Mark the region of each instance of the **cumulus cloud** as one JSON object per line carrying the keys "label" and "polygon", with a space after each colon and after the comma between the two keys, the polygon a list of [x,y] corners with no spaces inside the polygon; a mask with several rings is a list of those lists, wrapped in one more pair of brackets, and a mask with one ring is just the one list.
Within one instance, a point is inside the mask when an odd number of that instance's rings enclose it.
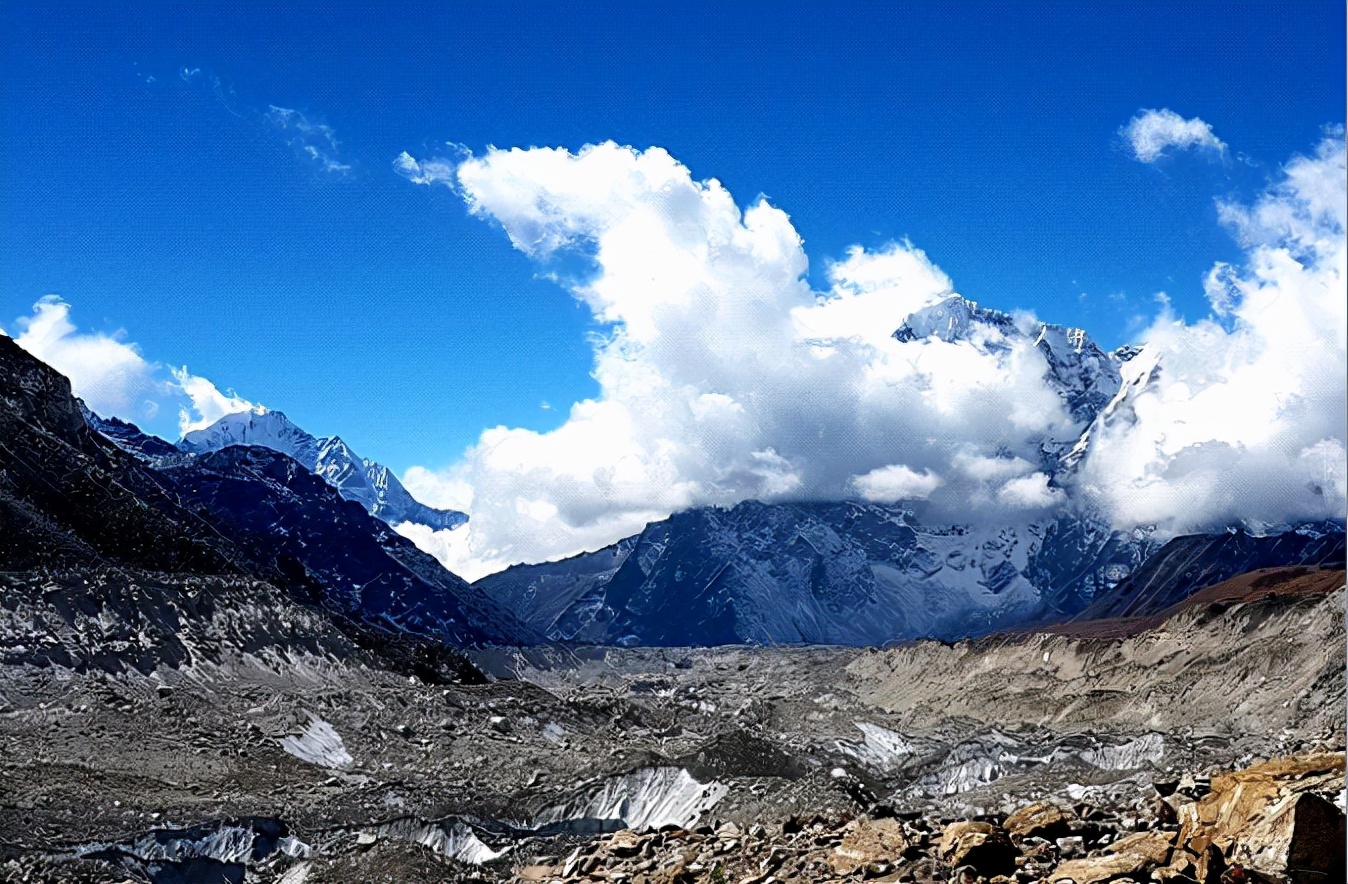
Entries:
{"label": "cumulus cloud", "polygon": [[[499,224],[515,246],[547,268],[562,255],[581,255],[594,270],[584,278],[563,281],[608,329],[595,340],[594,371],[600,395],[573,405],[563,426],[546,433],[503,427],[487,429],[461,462],[446,471],[409,470],[407,485],[416,495],[435,500],[438,487],[472,488],[469,527],[439,541],[418,540],[455,570],[471,578],[519,561],[540,561],[602,546],[684,507],[760,500],[865,498],[920,502],[934,518],[966,521],[975,505],[985,518],[1022,512],[1044,500],[1008,483],[1034,471],[1042,438],[1070,441],[1081,431],[1043,379],[1047,363],[1028,338],[982,327],[967,340],[898,342],[891,335],[909,314],[952,294],[951,280],[921,251],[905,241],[877,250],[854,249],[828,267],[829,289],[815,292],[804,279],[808,261],[787,214],[761,198],[742,210],[717,180],[700,181],[662,148],[641,151],[608,143],[581,149],[491,150],[447,170],[404,156],[395,165],[410,181],[444,183],[461,193],[473,213]],[[956,453],[1017,464],[1011,471],[966,471],[950,466]]]}
{"label": "cumulus cloud", "polygon": [[270,105],[264,119],[285,134],[287,144],[314,163],[318,169],[330,174],[343,175],[351,171],[351,165],[340,160],[339,144],[334,130],[326,124],[315,121],[295,109]]}
{"label": "cumulus cloud", "polygon": [[889,503],[906,500],[924,500],[944,482],[940,477],[929,471],[919,473],[900,463],[877,468],[866,473],[852,478],[850,484],[859,496],[869,501]]}
{"label": "cumulus cloud", "polygon": [[1278,184],[1250,206],[1224,205],[1221,213],[1248,249],[1243,266],[1217,265],[1204,284],[1217,318],[1186,324],[1165,311],[1147,333],[1143,352],[1125,367],[1123,388],[1100,422],[1080,478],[1082,495],[1101,504],[1120,526],[1154,524],[1175,532],[1233,523],[1276,525],[1302,519],[1343,519],[1346,506],[1344,439],[1348,326],[1345,243],[1348,196],[1344,143],[1337,134],[1325,140],[1314,155],[1292,160]]}
{"label": "cumulus cloud", "polygon": [[202,377],[191,375],[185,367],[170,369],[175,382],[188,401],[179,408],[179,432],[182,437],[190,432],[208,427],[226,415],[253,410],[255,404],[236,395],[232,390],[224,394],[210,381]]}
{"label": "cumulus cloud", "polygon": [[46,296],[34,304],[32,316],[18,320],[19,333],[14,341],[33,355],[52,366],[70,379],[75,393],[93,410],[104,415],[114,414],[130,420],[144,420],[157,415],[159,402],[168,391],[156,365],[146,360],[135,345],[126,341],[122,331],[111,334],[79,332],[70,319],[70,306],[57,296]]}
{"label": "cumulus cloud", "polygon": [[154,420],[163,412],[178,412],[180,433],[208,425],[225,414],[250,409],[253,404],[232,394],[223,394],[209,380],[189,373],[186,368],[166,370],[161,364],[145,359],[137,345],[127,340],[123,330],[111,334],[81,331],[71,320],[71,306],[57,295],[46,296],[33,305],[33,316],[18,319],[17,344],[67,377],[71,382],[73,393],[97,414],[141,424]]}
{"label": "cumulus cloud", "polygon": [[1142,111],[1120,130],[1120,134],[1128,141],[1137,160],[1146,163],[1156,162],[1169,148],[1206,150],[1221,155],[1226,153],[1227,146],[1217,137],[1208,123],[1196,117],[1186,119],[1169,109],[1149,109]]}

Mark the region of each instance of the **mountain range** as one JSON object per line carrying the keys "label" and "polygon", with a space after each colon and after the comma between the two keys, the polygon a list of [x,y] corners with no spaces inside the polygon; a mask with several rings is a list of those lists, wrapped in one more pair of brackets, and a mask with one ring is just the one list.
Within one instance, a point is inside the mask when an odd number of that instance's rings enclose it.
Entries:
{"label": "mountain range", "polygon": [[[1343,566],[1342,525],[1301,525],[1258,538],[1239,528],[1164,541],[1149,530],[1116,531],[1098,514],[1072,507],[1000,524],[931,522],[916,502],[748,502],[681,511],[603,549],[552,562],[519,565],[468,584],[391,529],[405,521],[449,530],[463,525],[467,516],[416,502],[389,469],[355,454],[338,436],[316,438],[279,412],[256,406],[186,434],[177,445],[142,433],[131,423],[95,415],[71,397],[66,380],[4,338],[7,409],[3,419],[0,566],[15,568],[98,560],[159,571],[242,575],[271,582],[302,601],[370,625],[453,644],[525,644],[547,641],[616,645],[816,644],[879,645],[926,637],[950,640],[1003,629],[1083,618],[1143,616],[1245,570],[1276,565]],[[1098,422],[1127,418],[1120,366],[1139,355],[1135,347],[1104,352],[1082,331],[1049,324],[1034,325],[954,295],[913,313],[893,334],[900,342],[960,341],[989,352],[1029,344],[1044,358],[1045,376],[1073,420],[1057,437],[1040,440],[1038,466],[1053,488],[1067,491]]]}
{"label": "mountain range", "polygon": [[[737,643],[874,645],[926,637],[951,640],[1001,629],[1085,617],[1137,616],[1153,613],[1193,592],[1247,570],[1275,565],[1343,565],[1343,525],[1289,526],[1270,537],[1255,537],[1238,527],[1163,542],[1149,530],[1114,531],[1102,515],[1083,508],[999,524],[935,524],[924,519],[916,504],[844,502],[763,503],[748,501],[729,508],[699,508],[675,514],[616,544],[556,562],[517,566],[480,579],[475,585],[555,640],[628,645],[685,645]],[[1045,379],[1074,421],[1070,434],[1040,440],[1038,469],[1047,474],[1049,487],[1068,493],[1098,422],[1128,419],[1129,391],[1121,389],[1121,365],[1139,357],[1138,347],[1102,351],[1082,330],[1049,324],[1032,325],[954,294],[913,313],[892,335],[901,342],[958,341],[990,354],[1028,343],[1044,357]],[[1159,370],[1153,366],[1138,376],[1143,385]]]}
{"label": "mountain range", "polygon": [[285,591],[289,597],[364,630],[425,637],[450,646],[534,641],[533,630],[432,559],[293,457],[263,446],[235,446],[196,454],[176,451],[124,422],[89,421],[65,378],[4,337],[0,337],[0,544],[0,570],[126,568],[142,572],[244,578],[266,582]]}
{"label": "mountain range", "polygon": [[214,452],[230,446],[249,446],[267,448],[289,456],[336,488],[345,499],[357,501],[373,515],[391,525],[412,522],[436,529],[454,529],[468,520],[462,512],[432,508],[415,500],[387,467],[359,456],[338,436],[316,437],[297,426],[282,412],[255,405],[249,410],[225,415],[207,427],[186,433],[177,445],[178,449],[191,453]]}

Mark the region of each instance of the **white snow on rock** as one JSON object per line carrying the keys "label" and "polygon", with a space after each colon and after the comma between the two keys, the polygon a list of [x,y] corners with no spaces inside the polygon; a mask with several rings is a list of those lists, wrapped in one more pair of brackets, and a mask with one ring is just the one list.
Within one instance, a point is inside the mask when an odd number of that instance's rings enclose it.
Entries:
{"label": "white snow on rock", "polygon": [[886,772],[893,771],[902,765],[914,752],[912,745],[899,733],[868,722],[856,721],[855,725],[862,733],[864,738],[863,742],[840,740],[836,743],[839,750],[855,758],[864,765],[870,768]]}
{"label": "white snow on rock", "polygon": [[333,486],[344,498],[358,502],[373,515],[394,526],[407,521],[437,530],[457,528],[468,518],[462,513],[430,507],[415,500],[388,468],[354,453],[340,437],[315,437],[294,423],[282,412],[255,405],[249,410],[225,415],[209,426],[186,433],[177,445],[181,450],[200,454],[238,445],[268,448],[289,456]]}
{"label": "white snow on rock", "polygon": [[354,763],[354,759],[347,751],[341,737],[330,723],[313,716],[302,734],[285,736],[279,741],[282,749],[293,756],[308,763],[331,769],[347,769]]}
{"label": "white snow on rock", "polygon": [[1081,747],[1066,745],[1045,746],[1028,745],[1009,735],[994,731],[957,746],[947,755],[946,765],[920,778],[915,786],[917,791],[930,795],[955,795],[985,786],[1005,776],[1046,764],[1077,761],[1099,769],[1116,771],[1141,769],[1162,759],[1165,749],[1164,739],[1159,734],[1149,733],[1119,744]]}
{"label": "white snow on rock", "polygon": [[556,827],[595,830],[625,828],[640,832],[656,829],[668,825],[690,828],[728,792],[728,786],[719,782],[701,783],[681,767],[643,768],[628,774],[607,779],[596,789],[543,811],[531,822],[534,828]]}
{"label": "white snow on rock", "polygon": [[[189,830],[164,830],[149,832],[116,847],[118,851],[145,863],[178,863],[199,859],[209,859],[226,864],[249,865],[263,858],[279,854],[296,859],[308,858],[312,853],[311,846],[287,834],[269,844],[265,840],[259,843],[259,834],[254,828],[245,825],[221,824],[212,828]],[[88,845],[75,851],[77,855],[88,855],[109,849],[109,845]],[[259,857],[260,843],[267,852]]]}
{"label": "white snow on rock", "polygon": [[376,831],[377,836],[420,844],[447,858],[475,865],[495,860],[509,851],[510,845],[496,851],[479,839],[470,827],[459,821],[448,822],[425,822],[409,818],[395,821],[380,826]]}

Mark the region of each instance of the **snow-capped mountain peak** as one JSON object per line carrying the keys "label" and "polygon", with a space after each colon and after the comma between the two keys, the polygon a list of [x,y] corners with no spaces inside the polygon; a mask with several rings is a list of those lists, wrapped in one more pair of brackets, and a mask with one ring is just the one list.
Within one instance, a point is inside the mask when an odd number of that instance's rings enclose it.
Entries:
{"label": "snow-capped mountain peak", "polygon": [[336,488],[344,498],[358,502],[372,514],[393,526],[409,521],[436,529],[455,528],[467,521],[467,516],[459,512],[433,508],[416,501],[387,467],[359,456],[338,436],[316,437],[299,427],[282,412],[256,406],[248,410],[226,415],[206,428],[187,433],[177,445],[181,450],[195,454],[202,454],[237,445],[267,448],[289,456]]}
{"label": "snow-capped mountain peak", "polygon": [[[938,341],[947,343],[966,342],[986,352],[1005,352],[1018,343],[1032,345],[1043,357],[1046,364],[1045,379],[1061,398],[1077,426],[1084,430],[1111,401],[1120,389],[1120,366],[1135,354],[1135,350],[1125,348],[1111,353],[1101,349],[1084,330],[1050,323],[1035,322],[981,305],[956,293],[911,314],[892,335],[900,343]],[[1049,464],[1062,455],[1060,440],[1051,440],[1044,451]]]}
{"label": "snow-capped mountain peak", "polygon": [[311,470],[315,470],[319,452],[319,441],[288,418],[283,412],[270,410],[262,406],[255,406],[248,410],[227,414],[208,427],[185,434],[178,444],[179,449],[193,453],[203,453],[222,449],[231,445],[248,445],[268,448],[288,455]]}

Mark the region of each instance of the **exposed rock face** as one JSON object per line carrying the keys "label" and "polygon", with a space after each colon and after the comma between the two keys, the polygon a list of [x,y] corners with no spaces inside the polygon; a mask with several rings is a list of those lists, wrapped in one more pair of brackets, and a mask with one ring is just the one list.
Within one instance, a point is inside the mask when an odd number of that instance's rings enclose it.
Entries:
{"label": "exposed rock face", "polygon": [[355,502],[345,500],[328,483],[285,454],[261,446],[233,446],[168,465],[164,472],[185,502],[207,515],[255,559],[266,563],[295,583],[312,585],[315,599],[353,616],[392,623],[403,629],[461,645],[487,642],[530,643],[535,634],[488,598],[445,569]]}
{"label": "exposed rock face", "polygon": [[1273,760],[1211,779],[1212,791],[1196,802],[1179,807],[1179,844],[1190,860],[1195,862],[1214,846],[1228,862],[1268,874],[1296,880],[1338,881],[1344,878],[1345,813],[1316,793],[1344,786],[1344,755],[1332,754]]}
{"label": "exposed rock face", "polygon": [[1102,855],[1067,861],[1058,866],[1049,878],[1053,882],[1071,882],[1075,884],[1099,884],[1122,877],[1145,878],[1149,872],[1165,864],[1170,856],[1175,837],[1172,832],[1148,831],[1129,835],[1108,846]]}
{"label": "exposed rock face", "polygon": [[[174,577],[111,581],[114,586],[170,586],[163,603],[170,605],[182,574],[264,579],[296,600],[321,607],[365,640],[382,631],[385,641],[397,643],[401,631],[459,644],[533,641],[535,634],[384,524],[287,456],[265,448],[235,447],[197,457],[155,457],[150,443],[130,424],[109,425],[118,443],[91,429],[65,378],[0,335],[0,569],[118,567],[166,573]],[[159,625],[165,612],[137,611],[134,616]],[[70,598],[61,603],[76,609],[89,606]]]}
{"label": "exposed rock face", "polygon": [[830,862],[833,870],[840,875],[851,875],[880,863],[889,864],[902,857],[914,846],[898,821],[890,818],[872,820],[864,817],[849,823],[844,827],[842,841],[834,850]]}
{"label": "exposed rock face", "polygon": [[356,454],[337,436],[318,438],[293,423],[284,413],[257,406],[247,411],[225,415],[210,426],[187,433],[177,446],[184,452],[203,454],[234,446],[266,448],[289,456],[326,481],[346,499],[360,503],[369,513],[393,526],[409,521],[439,529],[452,529],[465,523],[467,518],[462,512],[436,509],[416,501],[387,467]]}
{"label": "exposed rock face", "polygon": [[[1173,614],[1163,626],[1121,638],[1039,634],[971,640],[951,645],[928,642],[863,654],[849,667],[865,698],[916,721],[941,714],[1007,723],[1105,724],[1142,731],[1183,727],[1239,733],[1275,733],[1293,720],[1310,721],[1330,732],[1343,734],[1345,646],[1342,592],[1299,599],[1266,597],[1214,606],[1200,605]],[[1324,575],[1342,587],[1342,571]]]}
{"label": "exposed rock face", "polygon": [[1138,617],[1159,612],[1179,602],[1196,591],[1244,573],[1268,567],[1293,565],[1342,568],[1345,560],[1345,537],[1342,524],[1305,525],[1299,529],[1266,536],[1253,536],[1243,531],[1181,537],[1169,541],[1140,567],[1110,591],[1099,596],[1079,615],[1079,619],[1088,620],[1115,617]]}
{"label": "exposed rock face", "polygon": [[981,876],[1011,875],[1015,870],[1015,861],[1020,852],[1012,842],[1006,830],[989,823],[974,821],[960,821],[947,826],[943,833],[939,846],[940,855],[952,866],[972,866]]}
{"label": "exposed rock face", "polygon": [[1067,835],[1071,831],[1072,816],[1069,811],[1055,804],[1041,802],[1026,806],[1007,817],[1003,826],[1014,836],[1020,839],[1033,837],[1051,840]]}
{"label": "exposed rock face", "polygon": [[12,570],[109,562],[161,571],[258,576],[265,574],[199,515],[181,506],[166,481],[126,452],[88,428],[67,379],[17,346],[11,339],[0,334],[0,569]]}
{"label": "exposed rock face", "polygon": [[770,504],[748,501],[728,509],[704,508],[680,513],[610,547],[559,562],[515,567],[479,580],[477,586],[554,640],[623,645],[696,646],[746,642],[874,645],[926,636],[950,639],[1077,612],[1095,591],[1107,588],[1140,563],[1150,547],[1146,538],[1122,538],[1103,526],[1074,521],[1074,528],[1053,523],[1003,527],[924,526],[901,507],[851,502]]}
{"label": "exposed rock face", "polygon": [[[1004,628],[1082,618],[1153,613],[1250,566],[1342,564],[1344,535],[1340,527],[1315,525],[1265,539],[1230,533],[1176,539],[1155,555],[1156,542],[1144,533],[1123,534],[1088,520],[1064,517],[1042,523],[994,528],[927,526],[902,507],[851,502],[764,504],[750,501],[728,509],[704,508],[679,513],[609,547],[557,562],[515,566],[473,584],[550,639],[611,645],[694,646],[747,642],[762,644],[807,643],[878,645],[926,637],[953,640]],[[1140,584],[1124,579],[1131,573],[1143,574]]]}

